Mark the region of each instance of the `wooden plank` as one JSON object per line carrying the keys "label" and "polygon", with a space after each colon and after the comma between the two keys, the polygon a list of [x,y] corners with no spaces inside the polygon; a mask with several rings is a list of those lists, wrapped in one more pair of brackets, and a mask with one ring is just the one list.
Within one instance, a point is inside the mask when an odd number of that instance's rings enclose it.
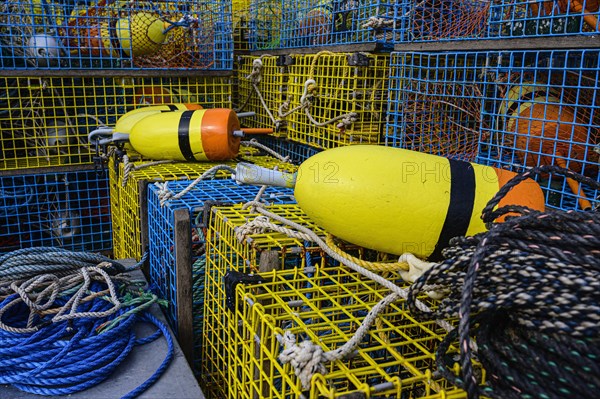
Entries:
{"label": "wooden plank", "polygon": [[233,75],[233,70],[181,70],[171,69],[167,70],[155,69],[124,70],[108,69],[71,69],[66,68],[62,69],[2,69],[2,77],[38,77],[43,78],[58,77],[71,78],[69,77],[91,78],[95,78],[99,77],[108,78],[122,77],[126,78],[145,77],[190,77],[194,78],[205,77],[225,77]]}
{"label": "wooden plank", "polygon": [[321,51],[328,51],[342,53],[365,52],[373,52],[380,51],[381,47],[380,43],[363,43],[361,44],[348,44],[327,46],[294,48],[267,50],[254,50],[250,52],[251,55],[258,56],[266,54],[271,55],[309,54],[315,54]]}
{"label": "wooden plank", "polygon": [[[265,250],[261,252],[259,262],[259,273],[269,272],[275,270],[280,270],[280,263],[279,252],[274,250]],[[263,360],[260,369],[255,367],[253,375],[256,382],[262,381],[261,369],[267,374],[267,376],[272,366],[270,360]],[[268,397],[270,388],[268,384],[262,384],[260,391],[253,391],[252,394],[253,399],[258,399]],[[254,356],[260,363],[261,355],[260,346],[269,346],[271,342],[262,342],[259,344],[254,340]],[[262,299],[257,302],[263,306],[268,306],[272,304],[272,300]],[[256,329],[256,335],[260,337],[262,336],[261,327],[259,324]]]}
{"label": "wooden plank", "polygon": [[[148,218],[148,202],[147,198],[148,188],[148,181],[141,179],[143,180],[138,181],[138,196],[140,223],[140,237],[142,252],[142,256],[147,249],[149,245]],[[149,275],[148,271],[148,267],[149,263],[145,262],[143,266],[142,264],[142,269],[145,275]]]}
{"label": "wooden plank", "polygon": [[175,243],[176,275],[176,284],[177,320],[178,340],[185,356],[189,363],[193,365],[193,294],[191,236],[191,227],[189,211],[186,209],[175,209],[174,214]]}
{"label": "wooden plank", "polygon": [[565,36],[520,38],[504,39],[492,39],[449,41],[424,42],[420,43],[399,43],[394,46],[394,51],[404,52],[417,51],[429,52],[452,51],[483,51],[506,50],[549,50],[572,49],[591,49],[600,48],[600,35],[592,35],[588,36]]}
{"label": "wooden plank", "polygon": [[68,165],[58,166],[42,167],[26,168],[12,169],[0,170],[0,177],[7,176],[12,176],[33,175],[53,173],[63,173],[83,171],[90,171],[95,169],[95,164],[79,164],[77,165]]}

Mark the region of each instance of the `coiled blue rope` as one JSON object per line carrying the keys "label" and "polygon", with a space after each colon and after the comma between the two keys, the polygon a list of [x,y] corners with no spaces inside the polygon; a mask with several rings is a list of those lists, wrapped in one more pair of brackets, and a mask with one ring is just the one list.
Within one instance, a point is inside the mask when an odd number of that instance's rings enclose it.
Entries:
{"label": "coiled blue rope", "polygon": [[[118,311],[107,317],[77,318],[53,323],[49,322],[52,315],[37,316],[36,325],[41,327],[32,332],[25,333],[0,329],[0,384],[10,384],[16,388],[26,392],[43,395],[67,395],[87,389],[96,385],[107,379],[129,354],[134,346],[149,343],[164,335],[168,346],[166,357],[153,375],[123,398],[134,398],[149,388],[164,372],[172,361],[174,350],[173,341],[166,325],[147,312],[133,312],[134,306],[122,306]],[[27,326],[30,310],[23,302],[14,304],[18,297],[17,293],[6,296],[0,303],[0,310],[11,304],[2,317],[3,323],[17,329]],[[77,312],[101,313],[114,305],[109,301],[99,296],[93,299],[79,304]],[[148,337],[137,338],[133,326],[139,322],[148,322],[157,327],[157,331]],[[106,284],[99,282],[93,282],[90,287],[90,293],[106,290]],[[55,299],[54,306],[59,307],[69,303],[69,295],[64,295]],[[119,321],[104,332],[98,333],[106,324],[122,315]]]}

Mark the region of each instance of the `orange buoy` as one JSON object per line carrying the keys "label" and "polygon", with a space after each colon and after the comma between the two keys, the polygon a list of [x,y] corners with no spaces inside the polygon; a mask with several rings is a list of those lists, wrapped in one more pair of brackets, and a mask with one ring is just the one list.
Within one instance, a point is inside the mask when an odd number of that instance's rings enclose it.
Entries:
{"label": "orange buoy", "polygon": [[[530,167],[554,164],[558,166],[589,175],[595,175],[598,171],[598,163],[594,167],[588,164],[584,170],[582,161],[595,159],[592,146],[587,145],[590,133],[586,123],[576,117],[575,109],[567,104],[561,103],[559,93],[549,87],[531,85],[527,86],[512,86],[500,108],[500,113],[506,115],[505,124],[505,131],[515,133],[516,155],[523,164]],[[592,204],[587,200],[578,182],[571,179],[567,179],[568,184],[575,195],[580,195],[579,202],[582,209],[590,209]]]}

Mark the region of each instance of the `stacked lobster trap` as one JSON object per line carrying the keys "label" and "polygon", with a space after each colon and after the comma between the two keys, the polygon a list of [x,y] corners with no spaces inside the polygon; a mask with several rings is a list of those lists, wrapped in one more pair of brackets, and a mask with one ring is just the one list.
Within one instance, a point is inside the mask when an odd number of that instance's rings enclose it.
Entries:
{"label": "stacked lobster trap", "polygon": [[4,68],[44,68],[52,69],[71,68],[102,69],[106,68],[137,69],[141,68],[226,70],[232,67],[233,52],[231,10],[231,2],[205,3],[176,0],[158,1],[132,1],[100,0],[83,4],[68,1],[6,0],[0,7],[0,38],[1,52],[0,65]]}
{"label": "stacked lobster trap", "polygon": [[600,27],[598,20],[600,13],[599,2],[595,0],[524,1],[520,0],[503,0],[490,3],[490,36],[498,38],[512,38],[523,37],[589,35],[597,34]]}
{"label": "stacked lobster trap", "polygon": [[371,0],[364,2],[349,0],[252,0],[250,6],[249,42],[251,50],[288,49],[337,45],[355,45],[370,46],[371,50],[390,46],[399,41],[407,28],[408,16],[404,9],[406,0]]}
{"label": "stacked lobster trap", "polygon": [[22,175],[0,176],[0,252],[35,246],[54,246],[76,251],[108,252],[111,248],[112,237],[108,182],[107,178],[98,175],[94,169],[85,171],[69,171],[49,173],[31,173]]}
{"label": "stacked lobster trap", "polygon": [[[111,183],[111,195],[113,207],[114,249],[115,257],[141,259],[147,249],[148,243],[148,224],[147,201],[148,185],[151,183],[181,180],[194,180],[215,167],[221,165],[231,168],[235,168],[236,164],[241,161],[252,163],[268,168],[278,167],[282,170],[289,171],[295,169],[293,165],[283,162],[271,156],[260,153],[256,148],[242,147],[238,158],[225,162],[157,162],[152,160],[136,159],[121,161],[116,153],[109,161],[109,171]],[[217,170],[208,178],[217,179],[230,178],[231,172],[224,170]]]}
{"label": "stacked lobster trap", "polygon": [[483,93],[484,87],[482,82],[488,60],[486,53],[475,54],[466,52],[450,53],[422,53],[414,52],[406,53],[396,52],[391,55],[390,81],[388,118],[386,134],[386,145],[408,149],[468,161],[476,160],[482,122]]}
{"label": "stacked lobster trap", "polygon": [[[597,50],[567,50],[563,51],[517,51],[488,54],[493,61],[485,74],[484,89],[486,104],[482,112],[482,118],[489,120],[489,124],[483,125],[479,153],[480,162],[518,171],[528,168],[543,165],[553,165],[571,170],[597,180],[599,171],[600,117],[600,94],[597,83],[600,76]],[[564,209],[590,209],[598,206],[598,192],[570,179],[548,177],[539,181],[545,190],[548,206]]]}
{"label": "stacked lobster trap", "polygon": [[238,57],[238,69],[237,73],[238,83],[238,103],[236,107],[236,112],[254,112],[255,116],[242,120],[247,127],[264,128],[274,128],[274,137],[285,137],[286,127],[286,120],[280,116],[279,107],[285,102],[287,94],[287,84],[291,57],[262,55],[258,57],[245,55]]}
{"label": "stacked lobster trap", "polygon": [[[351,394],[366,397],[381,397],[409,395],[416,398],[467,397],[464,392],[453,387],[444,379],[434,375],[434,350],[447,332],[434,322],[418,322],[410,316],[402,300],[382,314],[363,340],[354,356],[325,365],[325,372],[309,380],[308,386],[294,375],[294,370],[278,358],[284,348],[285,332],[294,333],[298,342],[308,339],[325,350],[336,349],[347,341],[373,306],[387,294],[386,289],[340,265],[313,243],[275,231],[271,228],[255,229],[250,227],[253,221],[263,221],[261,214],[239,205],[213,208],[206,243],[206,264],[202,377],[208,392],[218,397],[241,398],[292,398],[301,396],[310,397],[346,397]],[[322,237],[327,234],[309,219],[297,205],[273,205],[265,208],[269,212],[309,228]],[[385,260],[385,255],[346,244],[336,243],[344,251],[365,260]],[[405,287],[397,272],[390,268],[386,274],[387,279]],[[428,306],[435,306],[435,302],[427,298],[422,298]],[[271,219],[277,226],[281,223]]]}
{"label": "stacked lobster trap", "polygon": [[[242,185],[230,179],[200,181],[180,198],[164,200],[161,187],[155,184],[150,185],[148,189],[149,274],[151,283],[156,286],[160,297],[169,301],[169,306],[166,312],[168,320],[178,337],[190,332],[193,339],[193,370],[199,376],[201,359],[200,355],[201,351],[204,307],[204,283],[206,262],[205,251],[205,234],[211,207],[244,203],[255,200],[260,188],[259,186]],[[266,204],[295,203],[292,189],[268,187],[258,199]],[[181,268],[184,272],[192,266],[192,297],[182,297]],[[175,181],[169,183],[169,190],[179,193],[191,186],[192,181]],[[193,323],[189,315],[180,313],[189,307],[182,303],[193,301]],[[180,260],[187,255],[190,265]],[[183,331],[191,327],[193,331]],[[188,233],[182,236],[181,231]]]}
{"label": "stacked lobster trap", "polygon": [[322,149],[354,144],[380,144],[385,124],[385,113],[387,105],[386,95],[388,86],[389,54],[351,53],[332,53],[324,50],[316,54],[295,56],[291,65],[286,100],[281,106],[281,116],[287,117],[287,137],[291,140]]}

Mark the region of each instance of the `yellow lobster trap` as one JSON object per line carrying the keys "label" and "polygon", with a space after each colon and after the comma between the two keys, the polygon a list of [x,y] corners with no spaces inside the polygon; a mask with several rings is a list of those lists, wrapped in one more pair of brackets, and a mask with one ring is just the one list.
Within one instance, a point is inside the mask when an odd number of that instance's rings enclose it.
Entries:
{"label": "yellow lobster trap", "polygon": [[[294,370],[284,358],[284,350],[295,344],[310,342],[324,352],[338,350],[352,337],[376,304],[390,293],[372,280],[364,278],[342,266],[317,266],[260,274],[261,282],[239,283],[229,292],[232,316],[228,325],[229,358],[228,373],[229,398],[346,398],[350,397],[373,398],[395,397],[426,398],[466,398],[466,393],[435,373],[435,350],[447,332],[435,322],[419,322],[411,316],[404,301],[400,300],[388,306],[377,318],[356,349],[349,357],[322,364],[323,369],[304,382],[297,378]],[[396,273],[388,273],[387,279],[407,287]],[[423,296],[422,301],[429,307],[435,306],[435,301]],[[458,353],[455,347],[451,353]]]}
{"label": "yellow lobster trap", "polygon": [[51,77],[47,78],[33,77],[0,77],[0,170],[6,170],[92,163],[94,154],[87,141],[88,134],[99,126],[110,126],[115,124],[118,117],[135,108],[150,104],[185,102],[196,103],[212,107],[230,107],[231,89],[228,78],[224,77],[146,77],[124,78],[80,77]]}
{"label": "yellow lobster trap", "polygon": [[[248,209],[243,209],[242,205],[225,207],[214,207],[210,220],[206,243],[206,267],[204,307],[204,332],[201,337],[205,340],[199,345],[201,349],[202,367],[201,373],[205,390],[220,398],[228,395],[229,377],[227,367],[229,354],[227,350],[232,344],[228,331],[228,318],[231,314],[227,309],[227,292],[224,284],[226,271],[238,271],[244,273],[278,269],[304,268],[318,263],[324,266],[331,263],[332,259],[325,256],[320,248],[315,244],[306,242],[297,238],[291,238],[282,233],[267,231],[245,231],[244,227],[247,221],[255,218],[260,215]],[[313,223],[297,205],[273,205],[266,208],[271,212],[313,230],[317,235],[324,236],[325,232]],[[362,258],[377,255],[361,248],[351,247],[352,253]]]}
{"label": "yellow lobster trap", "polygon": [[249,56],[238,56],[238,97],[237,112],[255,112],[255,116],[247,118],[242,121],[247,127],[266,128],[274,128],[276,137],[285,137],[286,118],[279,115],[279,108],[286,99],[289,68],[292,57],[263,55],[259,57]]}
{"label": "yellow lobster trap", "polygon": [[[147,187],[149,183],[182,180],[193,180],[217,165],[226,165],[234,169],[238,161],[250,162],[266,168],[272,168],[276,166],[281,170],[292,172],[297,168],[290,164],[282,162],[271,156],[261,155],[256,148],[242,147],[238,159],[222,163],[206,162],[189,163],[183,162],[156,163],[148,160],[135,160],[127,163],[119,161],[115,155],[111,156],[109,163],[109,173],[111,196],[111,205],[113,228],[113,246],[115,259],[132,258],[139,260],[143,256],[148,240]],[[229,178],[232,173],[221,170],[216,172],[213,178]]]}
{"label": "yellow lobster trap", "polygon": [[288,139],[324,149],[353,144],[379,144],[385,124],[385,110],[387,106],[387,90],[389,71],[389,55],[361,53],[333,53],[326,50],[316,54],[296,56],[290,68],[290,74],[287,100],[281,105],[279,117],[288,117]]}

